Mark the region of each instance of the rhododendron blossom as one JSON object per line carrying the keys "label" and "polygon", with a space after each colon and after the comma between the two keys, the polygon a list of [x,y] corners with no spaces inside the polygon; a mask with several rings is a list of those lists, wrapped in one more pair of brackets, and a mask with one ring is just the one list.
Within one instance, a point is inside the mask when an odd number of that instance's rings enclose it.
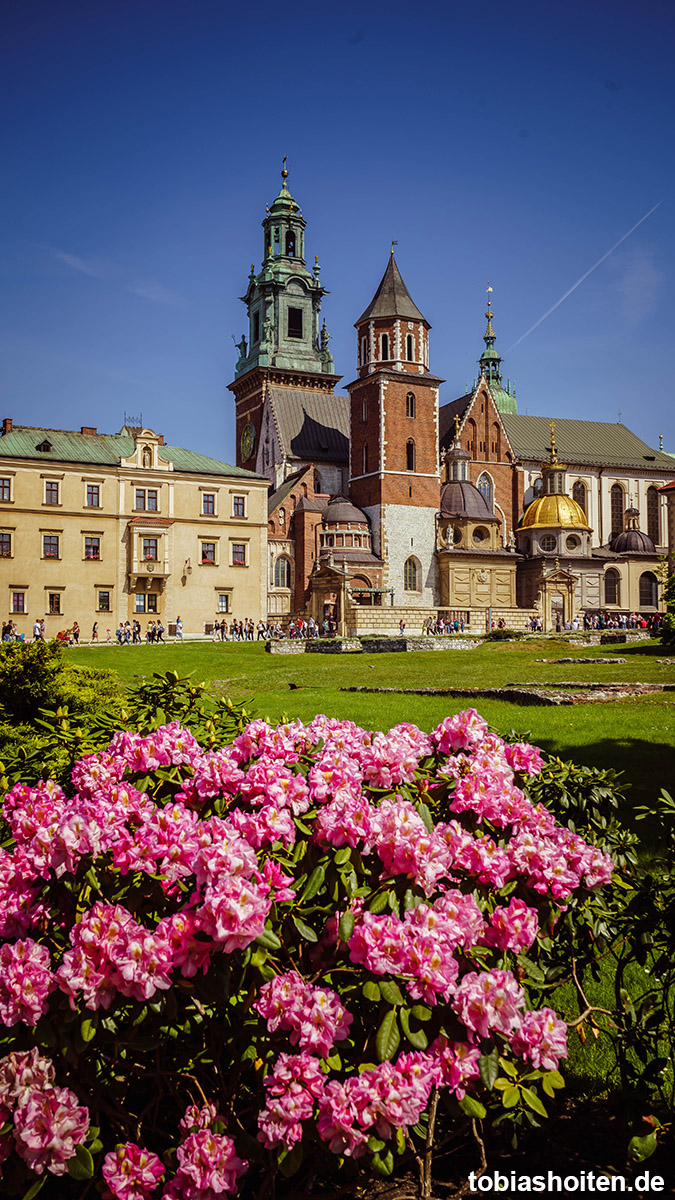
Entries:
{"label": "rhododendron blossom", "polygon": [[[50,781],[12,786],[4,801],[3,847],[0,851],[0,1023],[21,1048],[0,1058],[0,1164],[14,1154],[13,1172],[62,1175],[77,1154],[76,1174],[94,1158],[93,1192],[119,1200],[215,1200],[235,1193],[245,1170],[267,1170],[276,1153],[324,1151],[369,1163],[374,1147],[414,1133],[438,1088],[460,1099],[482,1088],[479,1065],[486,1038],[504,1060],[552,1071],[566,1054],[566,1025],[551,1008],[529,1011],[516,956],[534,947],[540,954],[561,910],[612,878],[613,861],[529,798],[528,781],[544,765],[536,746],[505,743],[473,709],[447,718],[428,734],[405,722],[383,733],[320,714],[308,723],[251,721],[228,746],[206,750],[175,720],[146,733],[119,731],[106,748],[74,764],[71,789]],[[102,1130],[89,1127],[90,1109]]]}

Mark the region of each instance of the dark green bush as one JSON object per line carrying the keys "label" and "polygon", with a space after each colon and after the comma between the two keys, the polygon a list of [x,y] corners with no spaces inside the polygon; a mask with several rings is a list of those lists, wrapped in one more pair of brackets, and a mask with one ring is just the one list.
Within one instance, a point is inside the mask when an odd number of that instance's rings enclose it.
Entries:
{"label": "dark green bush", "polygon": [[523,631],[517,630],[495,628],[489,631],[485,636],[485,641],[497,641],[515,640],[523,638],[525,635]]}

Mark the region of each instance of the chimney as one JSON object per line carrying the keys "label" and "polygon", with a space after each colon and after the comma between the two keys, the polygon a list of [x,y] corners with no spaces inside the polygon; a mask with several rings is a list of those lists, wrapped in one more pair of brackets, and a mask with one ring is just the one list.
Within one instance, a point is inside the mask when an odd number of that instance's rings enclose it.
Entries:
{"label": "chimney", "polygon": [[164,435],[158,435],[158,444],[160,445],[164,445]]}
{"label": "chimney", "polygon": [[13,427],[13,420],[10,418],[4,418],[2,422],[2,435],[5,435],[11,432]]}
{"label": "chimney", "polygon": [[93,436],[97,435],[97,428],[95,427],[82,426],[80,430],[81,434],[84,435]]}

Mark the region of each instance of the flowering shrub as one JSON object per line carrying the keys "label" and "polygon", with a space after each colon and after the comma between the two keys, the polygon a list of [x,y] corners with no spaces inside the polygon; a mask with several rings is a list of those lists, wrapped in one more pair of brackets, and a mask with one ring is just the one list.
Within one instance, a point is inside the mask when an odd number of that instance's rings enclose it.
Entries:
{"label": "flowering shrub", "polygon": [[306,1160],[333,1154],[347,1172],[353,1160],[388,1175],[404,1150],[416,1156],[423,1173],[439,1103],[451,1117],[482,1117],[498,1096],[504,1115],[547,1116],[542,1098],[563,1084],[556,1068],[566,1053],[566,1026],[550,1008],[531,1009],[526,988],[529,952],[537,940],[550,940],[560,908],[610,880],[613,862],[528,798],[522,785],[542,767],[538,750],[525,744],[506,745],[473,710],[445,720],[430,736],[405,723],[382,735],[325,716],[273,728],[261,720],[249,723],[226,749],[205,749],[175,721],[147,734],[119,732],[106,749],[76,763],[68,793],[53,782],[14,786],[4,799],[7,838],[0,859],[0,1149],[6,1193],[33,1197],[50,1176],[103,1180],[104,1195],[122,1200],[215,1200],[241,1190],[260,1195],[277,1168],[290,1177]]}

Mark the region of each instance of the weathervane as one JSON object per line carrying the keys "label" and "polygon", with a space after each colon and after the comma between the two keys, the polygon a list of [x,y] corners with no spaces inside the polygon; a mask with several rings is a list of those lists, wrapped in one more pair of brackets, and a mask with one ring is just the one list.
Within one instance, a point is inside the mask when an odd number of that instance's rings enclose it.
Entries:
{"label": "weathervane", "polygon": [[392,240],[391,243],[391,250],[390,252],[393,257],[394,251],[394,246],[398,245],[398,241],[396,240]]}

